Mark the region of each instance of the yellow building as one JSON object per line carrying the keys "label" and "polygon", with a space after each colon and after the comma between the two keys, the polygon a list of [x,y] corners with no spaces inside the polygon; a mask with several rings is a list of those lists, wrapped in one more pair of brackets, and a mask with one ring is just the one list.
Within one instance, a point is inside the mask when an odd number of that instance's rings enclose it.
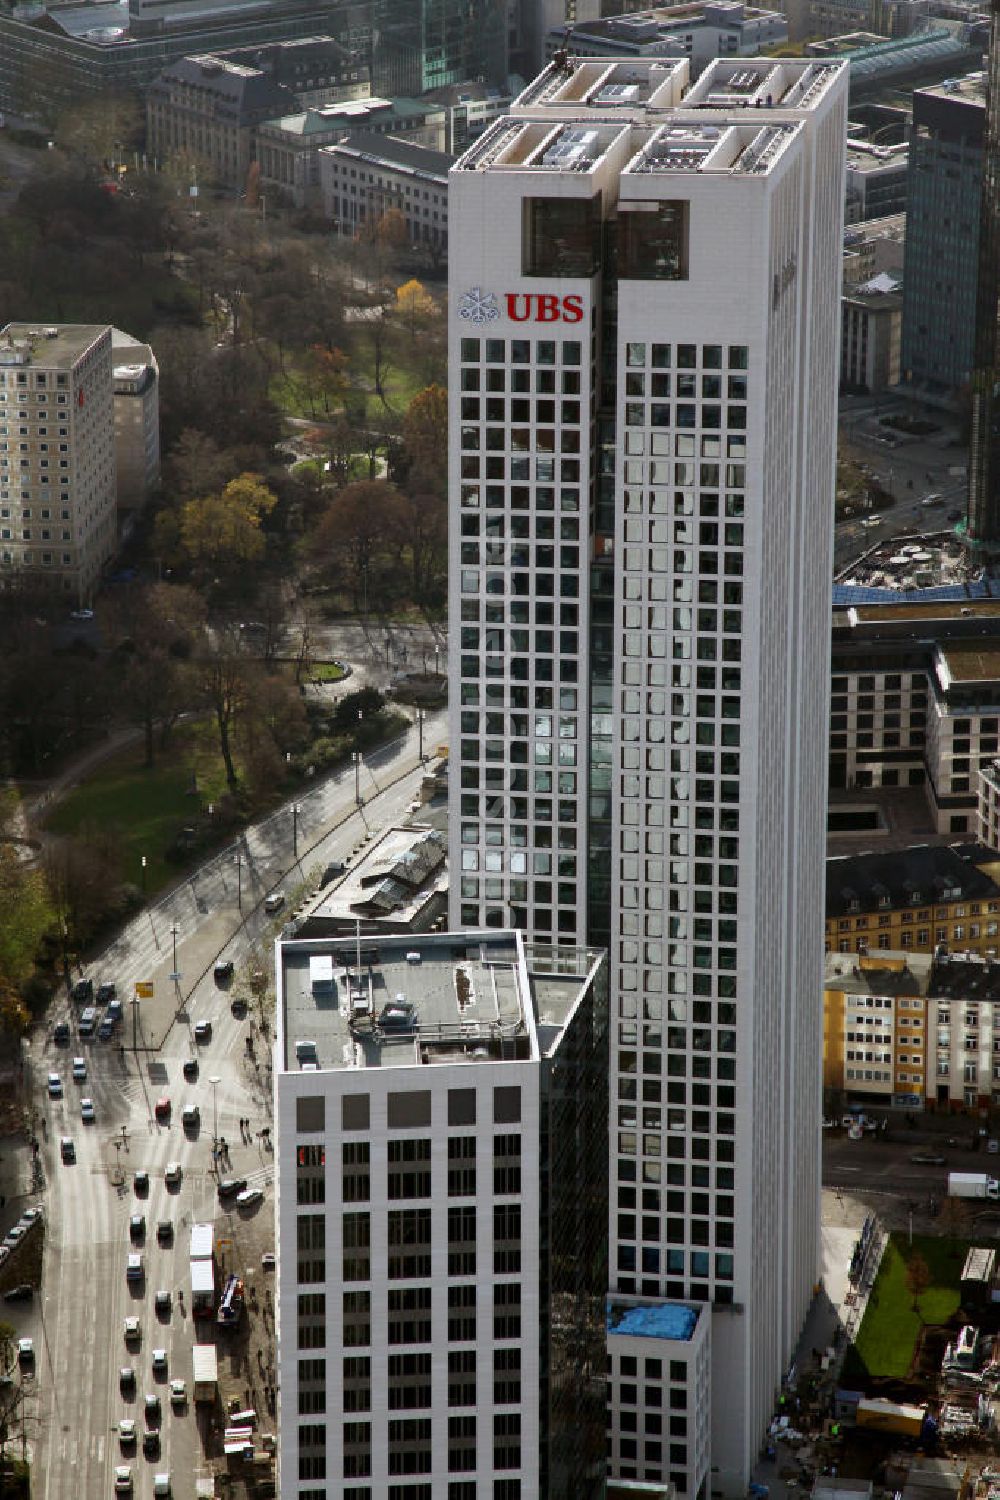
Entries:
{"label": "yellow building", "polygon": [[966,951],[995,959],[1000,951],[1000,886],[997,882],[996,856],[979,846],[922,846],[827,860],[826,924],[824,929],[828,954],[862,955],[881,950],[931,954],[942,943],[951,951]]}
{"label": "yellow building", "polygon": [[930,956],[883,951],[854,957],[828,953],[824,997],[823,1075],[827,1112],[839,1111],[849,1104],[867,1104],[881,1108],[923,1109],[927,1091],[928,1050],[926,993],[933,962]]}

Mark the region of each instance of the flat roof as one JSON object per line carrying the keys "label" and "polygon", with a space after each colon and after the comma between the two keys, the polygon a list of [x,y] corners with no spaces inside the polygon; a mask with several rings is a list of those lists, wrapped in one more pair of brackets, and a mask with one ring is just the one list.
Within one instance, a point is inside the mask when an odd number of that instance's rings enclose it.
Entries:
{"label": "flat roof", "polygon": [[[942,644],[938,648],[938,654],[950,682],[990,682],[1000,691],[1000,647],[980,648],[965,645],[955,646]],[[948,686],[948,682],[943,682],[943,686]]]}
{"label": "flat roof", "polygon": [[608,1299],[606,1320],[607,1332],[612,1335],[662,1339],[678,1342],[688,1342],[692,1338],[698,1322],[698,1310],[686,1304],[671,1302],[643,1304],[626,1304]]}
{"label": "flat roof", "polygon": [[[282,938],[278,944],[281,1062],[283,1072],[420,1066],[441,1063],[523,1060],[552,1052],[601,956],[595,950],[524,943],[518,932],[478,931],[453,934],[371,934],[333,938]],[[312,959],[333,959],[331,964],[311,966]]]}
{"label": "flat roof", "polygon": [[889,600],[884,602],[860,604],[851,606],[851,614],[856,623],[890,623],[896,621],[948,620],[966,617],[977,618],[995,618],[1000,615],[1000,599],[971,599],[960,597],[951,599],[926,602],[896,602]]}
{"label": "flat roof", "polygon": [[347,924],[389,921],[399,927],[410,923],[434,895],[448,891],[447,846],[441,834],[427,825],[397,825],[386,829],[342,876],[336,879],[307,910],[305,919]]}
{"label": "flat roof", "polygon": [[10,322],[0,333],[0,364],[8,363],[5,357],[15,353],[23,357],[17,363],[46,369],[57,368],[70,369],[82,355],[110,329],[109,324],[46,324],[42,322]]}

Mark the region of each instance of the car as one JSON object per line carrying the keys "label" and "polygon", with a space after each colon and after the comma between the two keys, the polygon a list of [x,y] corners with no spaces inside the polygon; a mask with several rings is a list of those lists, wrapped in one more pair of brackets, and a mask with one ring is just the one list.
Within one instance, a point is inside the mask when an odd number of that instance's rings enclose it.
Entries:
{"label": "car", "polygon": [[130,1345],[141,1342],[142,1337],[140,1320],[136,1317],[126,1317],[124,1321],[123,1329],[125,1344]]}
{"label": "car", "polygon": [[168,1358],[166,1348],[153,1348],[151,1359],[152,1370],[156,1373],[166,1373],[168,1365]]}
{"label": "car", "polygon": [[265,1270],[274,1270],[276,1267],[276,1257],[274,1252],[264,1252],[261,1257],[261,1267]]}
{"label": "car", "polygon": [[170,1475],[168,1471],[155,1473],[153,1483],[153,1493],[154,1497],[167,1497],[168,1500],[172,1493]]}
{"label": "car", "polygon": [[106,1018],[114,1025],[119,1024],[123,1019],[123,1006],[122,1001],[112,998],[107,1007]]}
{"label": "car", "polygon": [[60,1153],[62,1161],[67,1164],[75,1162],[76,1158],[75,1144],[71,1137],[62,1137],[60,1140]]}
{"label": "car", "polygon": [[168,1245],[173,1241],[174,1233],[174,1229],[173,1222],[169,1220],[160,1220],[157,1224],[157,1242],[161,1245]]}
{"label": "car", "polygon": [[99,1041],[107,1041],[111,1039],[114,1031],[114,1023],[110,1017],[106,1015],[100,1022],[97,1032],[97,1037]]}
{"label": "car", "polygon": [[920,502],[921,506],[926,508],[942,506],[945,503],[944,498],[940,493],[928,493]]}
{"label": "car", "polygon": [[154,1307],[157,1314],[163,1316],[169,1317],[171,1306],[171,1292],[167,1289],[160,1288],[155,1294],[154,1301]]}
{"label": "car", "polygon": [[69,616],[71,620],[80,622],[93,620],[94,616],[94,610],[87,608],[81,608],[76,610],[71,611]]}
{"label": "car", "polygon": [[263,905],[265,913],[274,913],[280,910],[284,906],[286,898],[283,891],[278,890],[271,893],[265,898]]}
{"label": "car", "polygon": [[248,1008],[248,1004],[245,997],[237,994],[232,997],[230,1004],[231,1014],[238,1019],[242,1019],[246,1015]]}
{"label": "car", "polygon": [[7,1302],[29,1301],[33,1298],[34,1290],[30,1284],[24,1283],[10,1288],[3,1293],[3,1300]]}
{"label": "car", "polygon": [[159,1395],[155,1393],[149,1393],[145,1396],[144,1409],[147,1423],[152,1423],[159,1420],[161,1413],[161,1403]]}
{"label": "car", "polygon": [[174,1186],[180,1184],[182,1177],[182,1170],[180,1162],[175,1160],[168,1162],[164,1172],[164,1181],[169,1186]]}
{"label": "car", "polygon": [[35,1223],[41,1220],[44,1216],[42,1206],[34,1206],[24,1211],[19,1221],[24,1227],[29,1228]]}
{"label": "car", "polygon": [[27,1365],[34,1362],[34,1347],[32,1337],[23,1337],[18,1340],[17,1349],[17,1354],[18,1360],[21,1365]]}
{"label": "car", "polygon": [[95,1123],[96,1116],[93,1101],[89,1097],[81,1099],[81,1119],[83,1123]]}
{"label": "car", "polygon": [[929,1151],[920,1151],[911,1155],[910,1160],[912,1164],[942,1166],[946,1165],[946,1157],[941,1154]]}
{"label": "car", "polygon": [[126,1281],[131,1282],[137,1282],[142,1280],[144,1276],[143,1254],[136,1252],[128,1254],[126,1268]]}
{"label": "car", "polygon": [[146,1232],[146,1220],[144,1214],[138,1213],[130,1216],[129,1228],[130,1238],[134,1243],[144,1239]]}
{"label": "car", "polygon": [[203,1021],[196,1024],[194,1028],[194,1037],[197,1042],[208,1042],[212,1036],[212,1025],[210,1021]]}
{"label": "car", "polygon": [[134,1173],[133,1184],[136,1195],[141,1196],[148,1194],[149,1188],[149,1175],[147,1171],[139,1169]]}
{"label": "car", "polygon": [[152,1460],[159,1458],[160,1454],[160,1438],[157,1429],[148,1429],[143,1436],[142,1451],[145,1458]]}
{"label": "car", "polygon": [[182,1120],[183,1126],[187,1129],[193,1129],[200,1126],[200,1109],[198,1105],[188,1105],[184,1107],[182,1114]]}
{"label": "car", "polygon": [[236,1200],[237,1205],[244,1208],[253,1206],[263,1201],[264,1197],[264,1193],[260,1188],[254,1187],[249,1187],[237,1193]]}
{"label": "car", "polygon": [[53,1040],[56,1045],[68,1045],[71,1038],[70,1025],[66,1022],[60,1022],[55,1027],[53,1033]]}
{"label": "car", "polygon": [[154,1115],[157,1120],[161,1121],[169,1119],[171,1111],[171,1102],[169,1097],[165,1095],[157,1099],[154,1106]]}
{"label": "car", "polygon": [[136,1440],[136,1423],[134,1419],[130,1418],[123,1418],[119,1420],[118,1429],[118,1434],[120,1443],[123,1447],[133,1445]]}
{"label": "car", "polygon": [[50,1072],[47,1077],[47,1087],[49,1096],[53,1098],[61,1098],[63,1094],[63,1086],[61,1077],[58,1073]]}
{"label": "car", "polygon": [[120,1391],[123,1395],[127,1395],[135,1391],[135,1373],[133,1367],[121,1367],[119,1373],[119,1383]]}
{"label": "car", "polygon": [[187,1400],[186,1384],[183,1379],[172,1379],[170,1383],[170,1400],[172,1405],[178,1406],[186,1404]]}
{"label": "car", "polygon": [[327,863],[322,873],[321,877],[320,884],[324,886],[328,884],[333,880],[346,872],[347,867],[344,861],[340,860],[332,860]]}
{"label": "car", "polygon": [[114,1487],[115,1493],[131,1493],[133,1488],[132,1471],[129,1465],[116,1465],[114,1479]]}
{"label": "car", "polygon": [[10,1247],[2,1244],[0,1244],[0,1265],[10,1256]]}
{"label": "car", "polygon": [[217,1191],[219,1198],[234,1197],[247,1188],[247,1178],[233,1178],[231,1179],[222,1179],[218,1184]]}
{"label": "car", "polygon": [[116,999],[116,984],[113,982],[102,982],[97,989],[96,998],[97,1005],[102,1006],[107,1005]]}
{"label": "car", "polygon": [[183,1076],[186,1080],[193,1080],[197,1079],[199,1070],[199,1065],[196,1058],[189,1058],[184,1061],[182,1068]]}
{"label": "car", "polygon": [[87,1076],[87,1064],[85,1058],[77,1056],[73,1058],[72,1065],[72,1076],[75,1081],[81,1082],[86,1080]]}
{"label": "car", "polygon": [[8,1231],[3,1242],[9,1249],[15,1248],[24,1236],[26,1231],[24,1227],[16,1224]]}
{"label": "car", "polygon": [[93,1002],[94,990],[93,981],[88,978],[79,980],[74,986],[71,993],[73,1001],[78,1004],[87,1004]]}
{"label": "car", "polygon": [[216,984],[220,986],[227,983],[232,979],[234,972],[234,962],[231,960],[220,960],[214,964],[214,979]]}

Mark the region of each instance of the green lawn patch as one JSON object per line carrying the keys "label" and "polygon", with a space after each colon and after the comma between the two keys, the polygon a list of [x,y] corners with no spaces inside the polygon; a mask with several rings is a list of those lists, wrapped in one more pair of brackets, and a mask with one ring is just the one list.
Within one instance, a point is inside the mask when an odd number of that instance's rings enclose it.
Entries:
{"label": "green lawn patch", "polygon": [[[930,1236],[914,1236],[912,1249],[905,1235],[891,1235],[854,1345],[854,1365],[864,1376],[906,1379],[911,1367],[915,1346],[924,1325],[945,1325],[960,1306],[960,1276],[968,1246],[964,1241]],[[916,1311],[906,1281],[907,1261],[914,1254],[922,1254],[931,1274],[930,1286],[918,1297]]]}
{"label": "green lawn patch", "polygon": [[[193,776],[201,767],[215,778],[217,768],[209,764],[207,728],[186,724],[176,728],[167,751],[159,753],[153,768],[144,767],[142,743],[130,746],[98,767],[93,776],[72,790],[55,808],[46,826],[55,833],[76,834],[92,825],[115,830],[122,844],[122,879],[142,887],[142,856],[147,857],[146,892],[151,894],[177,876],[177,866],[165,860],[165,850],[179,829],[194,820],[210,795],[199,774],[197,794],[192,795]],[[219,792],[225,777],[219,777]]]}
{"label": "green lawn patch", "polygon": [[342,663],[335,661],[313,662],[310,671],[310,680],[315,683],[329,683],[343,680],[347,674],[345,668]]}

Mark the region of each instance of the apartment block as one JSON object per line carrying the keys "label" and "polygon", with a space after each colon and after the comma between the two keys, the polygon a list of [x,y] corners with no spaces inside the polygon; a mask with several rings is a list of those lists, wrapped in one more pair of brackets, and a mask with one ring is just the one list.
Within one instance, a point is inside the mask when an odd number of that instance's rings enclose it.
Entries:
{"label": "apartment block", "polygon": [[711,1342],[709,1403],[691,1386],[687,1435],[664,1445],[661,1427],[639,1419],[613,1367],[609,1392],[612,1481],[673,1485],[684,1496],[745,1492],[751,1464],[815,1285],[818,1229],[822,861],[828,645],[819,601],[829,597],[846,98],[844,65],[754,58],[711,63],[691,87],[687,61],[557,58],[452,168],[450,198],[450,617],[458,640],[451,698],[453,926],[522,927],[538,942],[606,944],[611,956],[610,1297],[699,1306]]}
{"label": "apartment block", "polygon": [[532,943],[513,931],[480,930],[438,935],[365,935],[333,941],[284,937],[277,947],[276,1133],[277,1317],[282,1403],[279,1440],[280,1493],[293,1500],[522,1500],[598,1494],[603,1486],[606,1280],[607,993],[605,956],[583,948]]}
{"label": "apartment block", "polygon": [[982,1116],[1000,1107],[1000,963],[969,953],[939,951],[932,955],[888,951],[857,958],[853,965],[832,955],[828,959],[824,1003],[824,1079],[828,1108],[836,1111],[844,1104]]}
{"label": "apartment block", "polygon": [[0,335],[0,583],[16,573],[60,592],[79,605],[90,603],[104,563],[113,555],[116,543],[116,468],[112,329],[103,325],[64,325],[44,327],[26,323],[9,323]]}
{"label": "apartment block", "polygon": [[931,953],[941,946],[996,958],[1000,949],[1000,887],[995,856],[983,846],[919,844],[908,848],[834,858],[827,860],[826,943],[827,953],[874,955],[877,950]]}

